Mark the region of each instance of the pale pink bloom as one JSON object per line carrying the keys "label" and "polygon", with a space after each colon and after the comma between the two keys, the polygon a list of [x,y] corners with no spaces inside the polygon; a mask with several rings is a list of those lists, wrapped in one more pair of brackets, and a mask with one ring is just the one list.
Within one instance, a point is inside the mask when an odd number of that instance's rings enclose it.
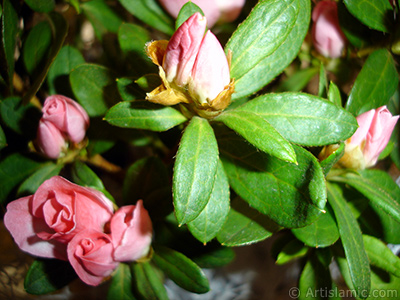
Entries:
{"label": "pale pink bloom", "polygon": [[365,163],[365,167],[367,168],[375,165],[381,152],[384,150],[390,139],[393,130],[398,120],[399,116],[393,116],[385,105],[377,109],[373,109],[362,114],[357,117],[357,120],[359,127],[352,137],[347,142],[346,140],[347,147],[359,147],[362,152]]}
{"label": "pale pink bloom", "polygon": [[139,200],[136,205],[124,206],[117,210],[111,220],[110,228],[111,230],[111,235],[115,250],[114,253],[114,260],[122,262],[125,261],[135,261],[147,255],[149,251],[152,238],[152,223],[148,213],[143,205],[142,200]]}
{"label": "pale pink bloom", "polygon": [[51,122],[43,120],[40,120],[38,128],[37,133],[36,145],[39,151],[46,155],[48,157],[52,159],[57,159],[60,155],[62,149],[67,148],[67,144],[65,140],[65,137],[55,125]]}
{"label": "pale pink bloom", "polygon": [[314,46],[319,53],[326,57],[337,58],[341,56],[346,43],[346,39],[340,27],[339,23],[337,6],[336,2],[327,0],[325,1],[318,2],[313,11],[312,18],[314,22],[312,26],[312,37]]}
{"label": "pale pink bloom", "polygon": [[117,268],[119,263],[113,260],[113,253],[114,249],[110,238],[107,234],[91,229],[87,229],[76,234],[73,239],[69,242],[67,250],[68,255],[68,259],[77,274],[82,281],[89,285],[96,286],[103,282],[106,278],[111,275],[113,271]]}
{"label": "pale pink bloom", "polygon": [[[205,15],[208,21],[208,24],[211,28],[217,21],[224,22],[230,22],[236,19],[239,15],[244,5],[245,0],[192,0],[192,2],[201,8]],[[184,4],[188,2],[188,0],[160,0],[160,2],[167,11],[171,15],[176,18],[178,15],[180,10]]]}
{"label": "pale pink bloom", "polygon": [[81,142],[85,138],[86,131],[89,125],[89,119],[88,115],[84,109],[75,101],[67,97],[60,95],[53,95],[46,98],[42,111],[43,113],[42,120],[50,122],[54,124],[61,132],[67,136],[70,141],[77,143]]}
{"label": "pale pink bloom", "polygon": [[172,37],[168,44],[163,64],[163,69],[166,75],[167,81],[175,83],[178,87],[187,88],[192,97],[199,103],[208,103],[215,99],[220,92],[230,83],[230,74],[228,62],[225,54],[221,45],[213,33],[209,31],[204,35],[206,24],[206,20],[200,13],[196,13],[181,25]]}
{"label": "pale pink bloom", "polygon": [[67,244],[76,234],[85,229],[91,229],[102,231],[105,224],[111,219],[113,212],[113,203],[100,192],[91,188],[84,187],[74,184],[59,176],[54,176],[42,184],[32,196],[25,197],[15,200],[8,204],[4,219],[4,224],[11,234],[19,247],[24,251],[36,256],[52,258],[66,259],[66,248]]}

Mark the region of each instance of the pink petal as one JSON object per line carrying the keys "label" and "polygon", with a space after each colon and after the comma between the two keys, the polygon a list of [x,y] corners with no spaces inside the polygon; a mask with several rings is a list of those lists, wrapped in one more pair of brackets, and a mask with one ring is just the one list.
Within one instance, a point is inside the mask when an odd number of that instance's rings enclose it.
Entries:
{"label": "pink petal", "polygon": [[48,157],[52,159],[57,159],[60,155],[62,148],[66,147],[66,143],[63,135],[52,122],[41,120],[38,127],[37,137],[36,144],[40,151]]}
{"label": "pink petal", "polygon": [[375,110],[370,110],[356,117],[359,126],[358,128],[351,138],[349,142],[354,145],[357,145],[361,146],[361,145],[365,140],[370,129],[371,124],[375,114]]}

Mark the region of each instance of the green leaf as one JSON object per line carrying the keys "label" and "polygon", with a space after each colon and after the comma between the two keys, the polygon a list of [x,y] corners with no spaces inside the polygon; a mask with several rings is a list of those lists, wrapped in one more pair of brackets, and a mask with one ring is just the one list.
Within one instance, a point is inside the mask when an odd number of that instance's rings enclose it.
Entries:
{"label": "green leaf", "polygon": [[[0,127],[0,150],[7,146],[6,136],[5,135],[3,130],[1,126]],[[0,107],[1,109],[1,104]]]}
{"label": "green leaf", "polygon": [[198,240],[205,244],[214,238],[224,223],[229,212],[230,204],[229,200],[230,194],[228,179],[221,162],[219,161],[214,184],[208,203],[198,217],[187,224],[190,231]]}
{"label": "green leaf", "polygon": [[204,13],[199,6],[198,6],[194,3],[190,1],[189,1],[185,3],[180,10],[175,23],[175,28],[176,30],[190,17],[197,12],[204,16]]}
{"label": "green leaf", "polygon": [[247,245],[259,242],[266,239],[270,236],[281,228],[266,216],[251,208],[245,202],[237,200],[233,203],[226,220],[220,231],[218,232],[217,237],[218,241],[223,245],[230,247]]}
{"label": "green leaf", "polygon": [[353,173],[346,173],[339,177],[333,177],[331,181],[343,182],[351,186],[360,192],[372,202],[398,222],[400,222],[400,204],[398,200],[400,197],[400,189],[397,185],[387,173],[376,169],[371,169],[369,170],[359,171],[359,174]]}
{"label": "green leaf", "polygon": [[334,212],[338,226],[341,239],[348,264],[351,280],[354,286],[354,290],[357,296],[366,299],[371,288],[370,269],[368,257],[364,248],[364,245],[360,228],[346,201],[343,197],[342,192],[338,186],[333,184],[328,183],[328,200]]}
{"label": "green leaf", "polygon": [[48,52],[52,43],[52,30],[50,24],[46,21],[40,23],[33,27],[26,38],[24,43],[22,55],[24,64],[27,71],[30,75],[36,74],[41,71],[44,64],[45,64]]}
{"label": "green leaf", "polygon": [[188,291],[195,293],[205,293],[209,291],[209,283],[207,278],[201,269],[192,261],[183,254],[171,249],[164,247],[157,247],[154,254],[153,259],[154,263],[173,281],[179,286]]}
{"label": "green leaf", "polygon": [[236,110],[229,110],[216,117],[214,120],[222,122],[228,127],[234,130],[246,139],[246,140],[257,148],[267,153],[285,161],[296,163],[296,156],[291,144],[281,136],[281,134],[263,118],[259,115],[253,112],[243,111],[235,109]]}
{"label": "green leaf", "polygon": [[44,164],[36,171],[25,180],[19,187],[17,191],[17,196],[19,197],[34,194],[39,187],[45,180],[49,179],[54,176],[58,175],[64,165],[58,165],[52,162]]}
{"label": "green leaf", "polygon": [[232,99],[237,99],[254,93],[259,90],[273,79],[285,69],[297,55],[306,34],[308,30],[310,18],[310,0],[273,0],[271,1],[260,1],[254,8],[248,17],[238,28],[233,34],[225,47],[226,52],[232,50],[231,77],[235,79],[235,92]]}
{"label": "green leaf", "polygon": [[343,0],[348,10],[358,19],[367,26],[380,31],[387,33],[391,31],[393,19],[389,17],[393,15],[393,8],[390,3],[390,1],[382,0],[366,0],[362,1],[354,0]]}
{"label": "green leaf", "polygon": [[250,146],[237,136],[229,132],[217,135],[222,158],[231,186],[237,194],[254,208],[267,215],[281,226],[293,228],[306,226],[314,221],[325,207],[326,199],[326,187],[323,172],[317,160],[312,154],[298,146],[294,146],[298,160],[298,165],[291,164],[267,155]]}
{"label": "green leaf", "polygon": [[0,163],[0,203],[4,203],[6,201],[7,197],[12,190],[20,183],[26,178],[40,168],[42,164],[30,158],[19,153],[14,153],[4,158]]}
{"label": "green leaf", "polygon": [[278,254],[277,259],[275,263],[279,265],[282,265],[291,261],[298,258],[302,257],[306,255],[308,251],[308,247],[304,246],[304,244],[299,241],[295,239],[293,239],[283,247],[282,251]]}
{"label": "green leaf", "polygon": [[120,127],[142,129],[157,131],[166,131],[185,122],[187,118],[174,108],[169,106],[163,106],[151,103],[147,101],[125,101],[119,103],[111,108],[107,113],[105,117],[105,120],[112,125]]}
{"label": "green leaf", "polygon": [[52,11],[55,7],[55,0],[25,0],[25,3],[33,10],[37,12],[47,13]]}
{"label": "green leaf", "polygon": [[361,71],[358,75],[349,95],[346,105],[347,110],[357,116],[369,110],[388,104],[390,98],[396,90],[399,82],[394,60],[391,54],[385,49],[379,49],[370,54]]}
{"label": "green leaf", "polygon": [[17,39],[18,38],[19,26],[18,7],[16,2],[8,0],[3,0],[2,5],[3,11],[1,21],[2,30],[1,41],[1,56],[0,54],[1,64],[0,71],[1,75],[4,79],[8,88],[9,92],[12,92],[13,86],[12,82],[13,78],[14,70],[14,56]]}
{"label": "green leaf", "polygon": [[212,128],[207,120],[197,117],[193,117],[184,131],[176,157],[174,168],[173,183],[173,198],[177,220],[182,225],[195,219],[202,211],[208,203],[212,192],[218,165],[218,145]]}
{"label": "green leaf", "polygon": [[327,247],[335,243],[339,238],[339,232],[337,227],[336,222],[330,207],[327,204],[326,209],[326,213],[321,214],[319,218],[316,221],[309,225],[301,228],[292,229],[291,231],[297,238],[308,246],[318,248],[322,248]]}
{"label": "green leaf", "polygon": [[85,2],[81,4],[81,8],[83,12],[91,23],[95,31],[96,37],[100,40],[102,40],[103,35],[108,32],[117,33],[117,32],[123,21],[119,15],[111,9],[109,5],[103,0],[98,0],[92,1]]}
{"label": "green leaf", "polygon": [[48,19],[50,23],[52,30],[52,44],[49,53],[47,57],[46,63],[41,66],[41,70],[39,74],[35,78],[32,85],[23,97],[23,103],[26,104],[36,95],[46,77],[49,70],[52,64],[63,45],[63,44],[68,32],[68,25],[66,21],[62,15],[55,12],[51,12]]}
{"label": "green leaf", "polygon": [[166,291],[157,269],[155,269],[148,261],[143,263],[132,263],[131,265],[132,277],[134,278],[133,282],[133,286],[136,292],[142,299],[151,300],[168,300],[167,292]]}
{"label": "green leaf", "polygon": [[321,62],[320,66],[319,75],[319,81],[318,96],[320,97],[324,97],[326,96],[327,82],[327,78],[326,73],[324,67],[324,66]]}
{"label": "green leaf", "polygon": [[196,264],[202,268],[216,268],[224,266],[232,262],[235,257],[235,253],[233,249],[231,248],[225,247],[221,247],[221,246],[209,252],[203,253],[199,256],[197,256],[192,259]]}
{"label": "green leaf", "polygon": [[340,91],[336,84],[331,81],[329,86],[328,95],[327,95],[330,102],[331,102],[335,104],[340,107],[342,106],[342,101]]}
{"label": "green leaf", "polygon": [[73,97],[73,96],[69,81],[69,73],[79,65],[85,63],[84,57],[82,55],[79,50],[71,46],[67,45],[62,48],[58,54],[49,70],[47,77],[47,82],[49,89],[49,94],[61,94],[66,96]]}
{"label": "green leaf", "polygon": [[366,251],[371,264],[384,270],[400,278],[400,258],[395,255],[385,244],[378,239],[367,235],[363,235],[364,245]]}
{"label": "green leaf", "polygon": [[299,300],[310,299],[327,299],[324,292],[333,292],[332,287],[332,282],[329,270],[329,268],[324,267],[315,256],[310,257],[301,273],[299,280]]}
{"label": "green leaf", "polygon": [[156,0],[137,0],[133,1],[129,0],[118,0],[129,12],[140,20],[149,25],[166,34],[171,35],[174,33],[174,23],[172,19],[159,5]]}
{"label": "green leaf", "polygon": [[56,291],[69,284],[73,280],[77,277],[75,272],[71,265],[66,261],[58,260],[36,259],[32,264],[29,269],[24,282],[24,287],[27,293],[37,295],[41,295],[49,293]]}
{"label": "green leaf", "polygon": [[107,293],[107,299],[110,300],[118,299],[121,300],[134,300],[136,299],[133,294],[132,289],[132,277],[130,269],[128,265],[124,263],[120,263],[118,268],[112,277],[110,286]]}
{"label": "green leaf", "polygon": [[323,169],[325,176],[328,174],[331,169],[342,157],[344,155],[345,145],[344,143],[341,143],[335,151],[334,149],[334,152],[326,158],[320,162],[321,166]]}
{"label": "green leaf", "polygon": [[277,87],[276,92],[294,91],[293,92],[301,91],[318,72],[318,68],[306,68],[308,69],[303,69],[298,71],[291,76],[287,79],[285,80]]}
{"label": "green leaf", "polygon": [[17,97],[11,97],[6,99],[0,103],[0,114],[2,119],[6,126],[10,128],[17,133],[24,136],[29,139],[34,139],[36,136],[36,132],[38,123],[41,116],[39,109],[31,104],[23,105],[21,99]]}
{"label": "green leaf", "polygon": [[270,93],[256,98],[237,108],[240,114],[243,111],[251,112],[260,116],[270,123],[284,138],[294,143],[307,146],[327,145],[342,141],[352,136],[358,126],[356,119],[350,113],[330,102],[318,97],[307,94],[299,93],[286,93],[274,94]]}
{"label": "green leaf", "polygon": [[136,78],[128,77],[117,78],[117,84],[118,90],[122,100],[124,101],[128,101],[140,99],[144,99],[145,97],[145,92],[136,84],[135,79]]}
{"label": "green leaf", "polygon": [[70,81],[73,92],[78,101],[91,117],[99,116],[103,116],[111,106],[117,102],[119,98],[119,96],[116,84],[116,76],[107,68],[99,65],[91,64],[82,64],[70,72]]}

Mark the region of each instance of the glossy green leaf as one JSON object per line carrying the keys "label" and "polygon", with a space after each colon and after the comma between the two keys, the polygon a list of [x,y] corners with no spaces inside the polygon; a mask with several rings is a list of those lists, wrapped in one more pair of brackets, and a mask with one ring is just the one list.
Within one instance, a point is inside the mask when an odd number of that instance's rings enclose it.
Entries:
{"label": "glossy green leaf", "polygon": [[67,45],[61,49],[49,70],[47,77],[47,82],[49,89],[49,94],[61,94],[66,96],[73,97],[73,96],[69,81],[69,73],[79,65],[85,63],[84,58],[78,49],[74,48],[73,46]]}
{"label": "glossy green leaf", "polygon": [[138,295],[140,299],[153,300],[169,300],[162,279],[159,274],[157,269],[148,262],[142,263],[132,263],[131,265],[132,277],[134,278],[133,282],[133,286],[134,290]]}
{"label": "glossy green leaf", "polygon": [[175,29],[177,29],[190,17],[197,12],[204,16],[204,14],[200,7],[198,6],[194,3],[190,1],[188,1],[188,2],[184,4],[180,10],[175,23]]}
{"label": "glossy green leaf", "polygon": [[299,93],[286,93],[274,94],[270,93],[253,99],[242,106],[237,108],[238,112],[247,111],[259,115],[269,122],[284,138],[294,143],[309,146],[326,145],[336,143],[344,140],[348,138],[354,133],[358,126],[356,119],[348,112],[334,104],[321,98],[307,94]]}
{"label": "glossy green leaf", "polygon": [[237,109],[235,110],[229,110],[216,117],[214,120],[222,122],[228,127],[234,130],[246,139],[246,140],[257,148],[267,153],[285,161],[296,163],[296,156],[292,146],[270,123],[256,113]]}
{"label": "glossy green leaf", "polygon": [[40,12],[47,13],[51,11],[55,8],[55,0],[25,0],[25,3],[33,10],[37,12]]}
{"label": "glossy green leaf", "polygon": [[149,25],[167,34],[172,35],[174,32],[174,22],[170,16],[160,7],[156,0],[137,0],[133,1],[129,0],[118,0],[129,12],[140,20]]}
{"label": "glossy green leaf", "polygon": [[332,282],[329,270],[330,269],[323,266],[316,257],[310,257],[303,269],[300,275],[299,282],[299,300],[310,299],[328,299],[324,296],[331,292],[333,292],[332,287]]}
{"label": "glossy green leaf", "polygon": [[371,286],[370,271],[371,273],[368,257],[366,253],[360,228],[355,218],[345,200],[339,187],[336,185],[328,183],[328,200],[334,212],[338,225],[340,236],[342,242],[348,265],[351,279],[356,295],[363,299],[366,299],[369,293]]}
{"label": "glossy green leaf", "polygon": [[230,132],[217,135],[225,170],[228,176],[231,186],[237,194],[254,208],[263,213],[282,226],[291,228],[302,227],[312,223],[319,215],[326,205],[326,187],[323,172],[317,160],[312,154],[298,146],[294,146],[298,160],[298,165],[291,164],[267,155],[250,146],[238,136]]}
{"label": "glossy green leaf", "polygon": [[[5,135],[3,130],[1,126],[0,127],[0,150],[7,146],[6,136]],[[1,104],[0,106],[1,108]]]}
{"label": "glossy green leaf", "polygon": [[124,101],[128,101],[140,99],[144,99],[146,95],[144,91],[136,84],[135,79],[136,78],[128,77],[117,78],[117,84],[118,90],[122,100]]}
{"label": "glossy green leaf", "polygon": [[400,189],[397,185],[387,173],[376,169],[371,169],[369,170],[359,171],[359,174],[349,172],[341,176],[331,178],[332,181],[343,182],[355,188],[377,206],[391,216],[395,221],[400,222],[400,205],[399,201],[400,197]]}
{"label": "glossy green leaf", "polygon": [[212,191],[208,203],[198,217],[187,224],[190,231],[198,240],[205,244],[214,238],[224,223],[227,217],[229,211],[230,205],[229,199],[230,195],[229,184],[228,179],[221,162],[219,162]]}
{"label": "glossy green leaf", "polygon": [[7,197],[12,190],[20,183],[26,178],[37,170],[41,167],[41,163],[19,153],[14,153],[4,158],[0,163],[0,203],[4,203],[6,201]]}
{"label": "glossy green leaf", "polygon": [[376,238],[367,235],[363,235],[364,245],[366,251],[371,264],[384,270],[400,278],[400,258],[395,255],[383,242]]}
{"label": "glossy green leaf", "polygon": [[105,190],[105,188],[101,180],[91,168],[84,163],[78,160],[77,160],[73,163],[71,171],[72,178],[75,183],[80,185],[94,188],[101,191]]}
{"label": "glossy green leaf", "polygon": [[205,293],[209,291],[209,283],[207,278],[201,269],[192,261],[183,254],[171,249],[164,247],[157,247],[153,256],[153,260],[158,267],[173,281],[179,286],[188,291],[195,293]]}
{"label": "glossy green leaf", "polygon": [[289,262],[293,260],[304,256],[307,254],[308,248],[301,242],[295,239],[293,239],[283,247],[281,252],[279,253],[277,257],[276,264],[281,265],[282,265]]}
{"label": "glossy green leaf", "polygon": [[75,272],[69,262],[65,261],[52,259],[53,260],[41,259],[36,259],[32,264],[29,269],[24,282],[24,287],[27,293],[37,295],[41,295],[50,293],[56,291],[69,284],[73,280],[77,277]]}
{"label": "glossy green leaf", "polygon": [[0,72],[8,87],[8,90],[11,92],[13,88],[12,79],[13,81],[14,67],[14,56],[16,44],[18,36],[19,28],[18,7],[16,2],[12,0],[3,0],[2,5],[3,11],[1,21],[2,30],[3,34],[1,36],[1,53],[0,57],[1,61],[1,65]]}
{"label": "glossy green leaf", "polygon": [[331,81],[329,85],[328,95],[328,100],[333,103],[340,107],[342,106],[342,101],[340,91],[336,84]]}
{"label": "glossy green leaf", "polygon": [[318,92],[318,96],[321,97],[326,97],[327,85],[327,78],[324,66],[322,63],[320,64],[319,77]]}
{"label": "glossy green leaf", "polygon": [[233,249],[228,247],[219,247],[208,252],[207,252],[193,258],[192,259],[196,264],[202,268],[216,268],[224,266],[232,262],[235,257],[235,253]]}
{"label": "glossy green leaf", "polygon": [[203,210],[209,201],[211,193],[212,192],[218,165],[218,145],[212,128],[207,120],[197,117],[193,117],[184,131],[176,157],[174,168],[173,183],[173,193],[175,212],[179,224],[184,224],[194,220]]}
{"label": "glossy green leaf", "polygon": [[392,27],[393,21],[389,16],[393,16],[393,8],[390,3],[390,1],[382,0],[366,0],[362,1],[354,0],[343,0],[348,10],[358,19],[363,23],[369,27],[383,32],[390,32]]}
{"label": "glossy green leaf", "polygon": [[320,162],[321,166],[323,169],[325,176],[328,174],[331,169],[342,157],[344,155],[345,145],[344,143],[341,143],[335,151],[334,149],[334,152],[326,158]]}
{"label": "glossy green leaf", "polygon": [[226,52],[232,50],[231,77],[235,79],[235,92],[232,99],[237,99],[254,93],[259,90],[273,79],[285,69],[297,55],[306,34],[308,30],[310,18],[310,0],[273,0],[271,1],[260,1],[254,8],[246,20],[238,27],[225,47]]}
{"label": "glossy green leaf", "polygon": [[318,72],[318,68],[306,68],[308,69],[303,69],[296,72],[285,80],[277,87],[276,92],[294,91],[293,92],[301,91]]}
{"label": "glossy green leaf", "polygon": [[230,247],[248,245],[259,242],[266,239],[270,236],[281,228],[266,216],[251,208],[245,202],[237,200],[233,203],[226,220],[220,231],[218,232],[217,237],[218,240],[222,245]]}
{"label": "glossy green leaf", "polygon": [[394,60],[391,54],[385,49],[379,49],[370,54],[361,71],[358,75],[349,95],[346,105],[347,110],[357,116],[358,115],[369,110],[388,104],[390,98],[396,90],[399,82]]}
{"label": "glossy green leaf", "polygon": [[154,104],[146,101],[124,101],[112,107],[107,113],[105,117],[106,121],[115,126],[129,128],[144,129],[154,131],[166,131],[178,125],[183,123],[187,120],[186,117],[173,107]]}
{"label": "glossy green leaf", "polygon": [[23,103],[26,104],[34,97],[40,88],[46,77],[51,66],[57,55],[62,47],[68,32],[68,25],[66,21],[62,15],[55,12],[53,12],[48,15],[49,16],[48,20],[52,29],[52,44],[48,55],[45,63],[41,67],[39,74],[35,77],[33,82],[31,86],[28,90],[23,97]]}
{"label": "glossy green leaf", "polygon": [[335,219],[333,213],[328,205],[326,207],[326,213],[321,214],[319,218],[316,221],[309,225],[301,228],[292,229],[292,232],[297,238],[308,246],[312,247],[319,248],[327,247],[335,243],[339,238],[339,233]]}
{"label": "glossy green leaf", "polygon": [[87,18],[91,23],[94,29],[96,36],[99,40],[102,40],[102,36],[108,32],[117,33],[117,32],[123,21],[119,15],[111,9],[111,7],[103,0],[92,1],[84,2],[80,5],[83,12]]}
{"label": "glossy green leaf", "polygon": [[26,136],[27,138],[34,139],[36,136],[36,131],[39,120],[41,116],[41,113],[39,109],[31,104],[23,105],[21,99],[17,97],[11,97],[6,99],[0,103],[0,114],[3,121],[6,126],[10,128],[18,134]]}
{"label": "glossy green leaf", "polygon": [[107,68],[99,65],[91,64],[82,64],[73,70],[70,74],[70,81],[72,89],[77,101],[79,102],[91,117],[99,116],[103,116],[111,106],[119,100],[119,96],[116,84],[116,76]]}
{"label": "glossy green leaf", "polygon": [[110,286],[107,293],[107,300],[112,300],[116,299],[125,300],[134,300],[136,299],[133,294],[132,289],[132,276],[131,271],[128,264],[121,263],[116,271],[112,277]]}
{"label": "glossy green leaf", "polygon": [[52,30],[50,24],[46,21],[40,23],[33,27],[24,41],[23,52],[22,51],[24,65],[28,73],[32,75],[40,71],[45,63],[47,56],[49,50],[52,43]]}
{"label": "glossy green leaf", "polygon": [[19,197],[34,194],[38,188],[45,180],[49,179],[54,176],[58,175],[64,165],[58,165],[52,162],[50,162],[43,165],[35,172],[26,179],[19,187],[17,191],[17,196]]}

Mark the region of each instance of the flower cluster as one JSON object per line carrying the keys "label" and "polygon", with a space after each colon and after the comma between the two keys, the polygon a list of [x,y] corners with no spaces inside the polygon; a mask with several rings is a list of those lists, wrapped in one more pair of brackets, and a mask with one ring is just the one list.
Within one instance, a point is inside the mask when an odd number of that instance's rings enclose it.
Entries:
{"label": "flower cluster", "polygon": [[[380,154],[384,150],[388,143],[395,126],[400,116],[393,116],[385,105],[376,109],[370,110],[356,117],[359,127],[352,137],[345,141],[345,153],[338,163],[339,168],[340,167],[362,170],[374,166],[378,160]],[[319,158],[326,158],[340,146],[337,145],[331,145],[324,148]]]}
{"label": "flower cluster", "polygon": [[[245,3],[245,0],[205,0],[193,0],[192,2],[199,6],[203,11],[208,21],[210,28],[217,22],[231,22],[235,20],[238,16],[240,14],[241,10]],[[188,0],[160,0],[160,2],[165,9],[175,18],[178,16],[180,10],[184,4],[188,2]]]}
{"label": "flower cluster", "polygon": [[171,38],[169,42],[161,40],[152,42],[147,45],[147,51],[153,62],[159,66],[159,73],[162,80],[163,84],[151,92],[147,94],[147,100],[164,105],[172,105],[180,103],[185,103],[190,104],[189,109],[202,116],[207,117],[223,110],[229,105],[234,88],[233,80],[230,79],[229,63],[222,47],[215,35],[210,30],[205,33],[207,22],[206,18],[199,13],[195,13],[181,25]]}
{"label": "flower cluster", "polygon": [[95,286],[99,284],[114,271],[120,262],[138,260],[148,254],[152,237],[152,224],[149,216],[140,199],[136,205],[123,206],[114,213],[113,203],[100,192],[94,189],[77,185],[72,183],[60,176],[55,176],[43,183],[34,194],[16,200],[9,203],[4,218],[4,223],[19,247],[24,251],[36,256],[47,258],[54,258],[69,261],[79,277],[87,284]]}
{"label": "flower cluster", "polygon": [[83,141],[85,137],[86,131],[89,125],[89,117],[85,110],[75,101],[67,97],[60,95],[54,95],[48,97],[45,101],[42,110],[43,114],[41,119],[39,122],[36,144],[38,150],[50,158],[55,159],[59,158],[62,151],[67,148],[67,142],[71,142],[77,144]]}

